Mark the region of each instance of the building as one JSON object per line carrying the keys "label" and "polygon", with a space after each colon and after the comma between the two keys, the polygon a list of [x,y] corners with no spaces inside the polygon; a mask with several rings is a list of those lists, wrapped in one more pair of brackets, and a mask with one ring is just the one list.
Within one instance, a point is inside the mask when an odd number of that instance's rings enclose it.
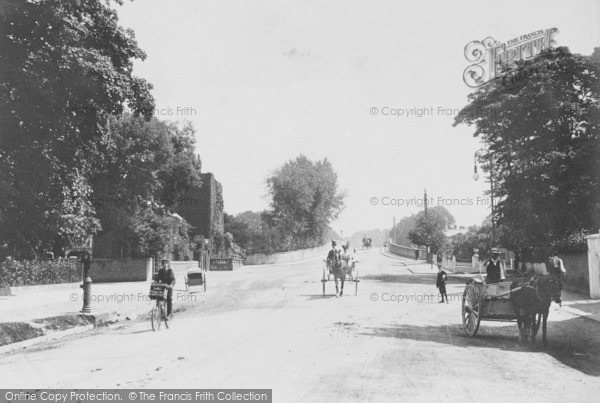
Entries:
{"label": "building", "polygon": [[190,239],[198,235],[210,239],[219,238],[223,236],[224,230],[224,223],[223,219],[224,205],[222,191],[222,185],[217,181],[212,173],[201,173],[202,185],[192,189],[177,200],[177,213],[183,217],[193,227],[190,232]]}

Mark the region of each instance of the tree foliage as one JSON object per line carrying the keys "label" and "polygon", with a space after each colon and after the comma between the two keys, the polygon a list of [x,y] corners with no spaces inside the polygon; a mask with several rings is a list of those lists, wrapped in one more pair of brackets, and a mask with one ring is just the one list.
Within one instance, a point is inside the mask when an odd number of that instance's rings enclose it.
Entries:
{"label": "tree foliage", "polygon": [[267,179],[267,188],[272,199],[271,204],[271,210],[263,214],[264,221],[272,228],[283,244],[289,243],[298,245],[316,246],[323,242],[325,232],[330,222],[336,218],[343,208],[345,195],[338,190],[337,175],[328,159],[314,162],[303,155],[299,155],[295,160],[290,160]]}
{"label": "tree foliage", "polygon": [[174,210],[179,198],[193,187],[201,186],[201,161],[195,153],[195,132],[189,124],[179,129],[175,124],[163,122],[155,118],[148,120],[127,114],[120,119],[111,118],[107,132],[102,141],[102,152],[96,162],[92,182],[94,191],[92,200],[104,230],[98,236],[110,239],[112,243],[103,245],[102,253],[109,256],[150,254],[155,255],[179,254],[191,257],[193,249],[187,236],[188,225],[170,214]]}
{"label": "tree foliage", "polygon": [[408,232],[408,237],[413,244],[425,246],[430,245],[432,253],[442,253],[447,245],[447,241],[445,233],[450,226],[454,225],[455,221],[453,217],[444,206],[435,206],[417,214],[415,227]]}
{"label": "tree foliage", "polygon": [[337,175],[330,163],[327,159],[315,162],[300,154],[296,159],[289,161],[267,178],[267,188],[271,197],[271,209],[259,213],[248,211],[233,217],[225,214],[225,230],[233,235],[233,240],[246,248],[248,253],[269,253],[294,250],[322,245],[326,238],[332,234],[328,224],[337,217],[343,207],[344,194],[338,190]]}
{"label": "tree foliage", "polygon": [[154,104],[148,83],[132,74],[133,60],[146,58],[134,39],[134,33],[119,26],[116,12],[107,1],[98,0],[3,0],[0,10],[0,189],[0,236],[4,253],[15,253],[21,257],[32,257],[58,243],[77,242],[100,229],[100,223],[94,216],[94,208],[89,199],[92,191],[89,181],[92,171],[92,162],[99,151],[109,115],[121,115],[125,109],[149,117],[153,114]]}
{"label": "tree foliage", "polygon": [[[481,156],[481,161],[487,161],[483,167],[488,175],[492,174],[496,187],[494,193],[497,203],[495,211],[496,222],[507,230],[505,246],[522,250],[525,257],[545,255],[552,244],[581,231],[597,232],[600,224],[600,47],[590,57],[570,53],[567,48],[557,48],[542,53],[530,61],[519,62],[519,69],[505,72],[504,78],[493,81],[481,87],[469,96],[469,104],[457,115],[454,124],[476,125],[474,136],[480,137],[487,147],[487,154]],[[507,82],[512,84],[508,89]]]}

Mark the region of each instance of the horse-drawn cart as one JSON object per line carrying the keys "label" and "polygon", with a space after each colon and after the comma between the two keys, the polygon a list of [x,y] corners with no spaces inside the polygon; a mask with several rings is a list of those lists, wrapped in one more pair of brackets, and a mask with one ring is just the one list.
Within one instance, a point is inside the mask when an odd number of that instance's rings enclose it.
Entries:
{"label": "horse-drawn cart", "polygon": [[510,299],[511,292],[510,287],[512,281],[505,281],[498,283],[490,284],[486,284],[482,276],[468,280],[465,288],[462,300],[462,317],[463,327],[467,335],[472,337],[477,334],[481,320],[494,321],[516,321],[517,317]]}
{"label": "horse-drawn cart", "polygon": [[[349,281],[355,283],[355,297],[357,294],[358,283],[360,282],[358,276],[358,268],[355,263],[359,263],[356,259],[349,270],[343,270],[342,273],[344,273],[345,278],[345,282]],[[321,280],[322,284],[323,292],[323,296],[326,292],[326,283],[329,281],[335,281],[334,274],[333,272],[327,264],[327,260],[324,260],[323,276]]]}

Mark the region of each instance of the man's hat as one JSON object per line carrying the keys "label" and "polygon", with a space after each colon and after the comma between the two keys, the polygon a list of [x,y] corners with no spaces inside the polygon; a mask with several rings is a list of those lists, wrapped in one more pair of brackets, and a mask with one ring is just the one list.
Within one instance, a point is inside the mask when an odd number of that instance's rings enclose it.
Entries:
{"label": "man's hat", "polygon": [[500,254],[500,252],[498,248],[492,248],[491,253],[494,254]]}
{"label": "man's hat", "polygon": [[333,241],[332,239],[332,244],[331,242],[332,246],[336,246],[337,245],[336,241]]}

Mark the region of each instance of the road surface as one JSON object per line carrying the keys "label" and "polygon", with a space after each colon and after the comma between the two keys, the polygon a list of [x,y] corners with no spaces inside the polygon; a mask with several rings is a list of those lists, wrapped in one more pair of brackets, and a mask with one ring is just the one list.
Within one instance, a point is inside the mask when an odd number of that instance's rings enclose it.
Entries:
{"label": "road surface", "polygon": [[0,357],[0,379],[3,387],[79,388],[270,388],[277,402],[312,401],[482,401],[487,400],[540,401],[597,401],[600,388],[600,323],[575,316],[552,304],[548,329],[549,349],[518,342],[516,323],[483,322],[476,338],[467,338],[462,330],[459,297],[465,287],[462,280],[451,280],[448,285],[450,304],[438,304],[434,276],[425,266],[406,266],[399,260],[382,256],[377,249],[358,251],[361,280],[356,297],[352,285],[347,283],[344,297],[335,298],[333,282],[327,284],[329,296],[323,297],[321,287],[322,263],[318,260],[294,265],[250,266],[231,272],[209,272],[208,292],[194,294],[185,301],[176,302],[176,316],[170,329],[152,333],[149,321],[118,324],[34,347]]}

